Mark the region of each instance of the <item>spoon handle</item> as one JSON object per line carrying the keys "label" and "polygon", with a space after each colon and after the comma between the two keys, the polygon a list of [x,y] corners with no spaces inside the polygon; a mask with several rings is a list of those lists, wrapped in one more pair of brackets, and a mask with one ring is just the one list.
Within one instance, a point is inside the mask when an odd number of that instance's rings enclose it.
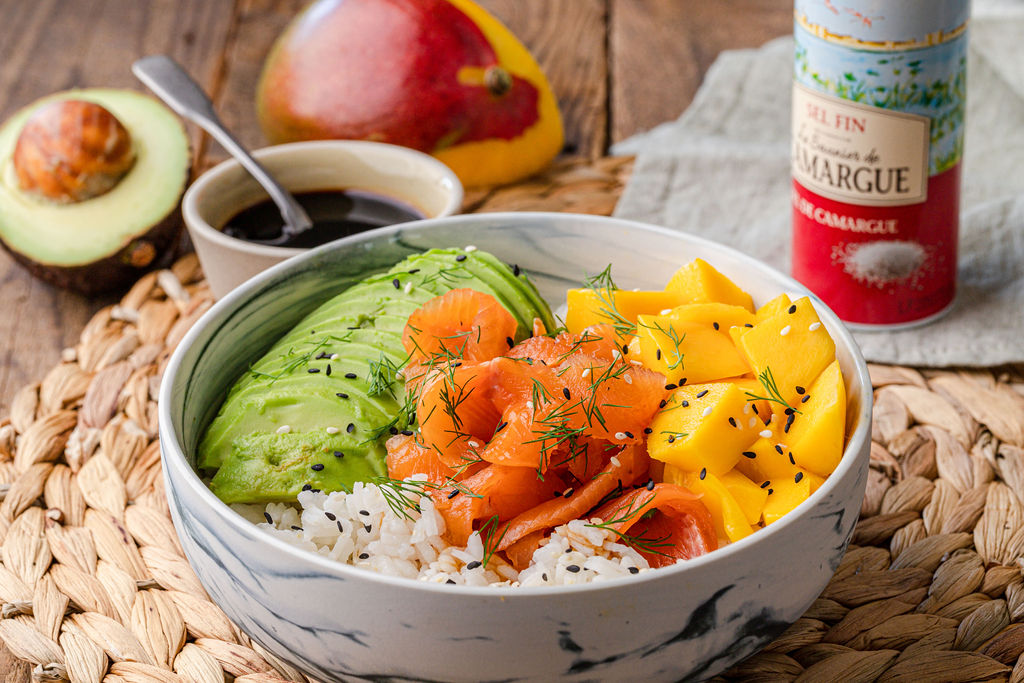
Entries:
{"label": "spoon handle", "polygon": [[265,189],[279,209],[285,222],[284,233],[289,237],[312,227],[312,222],[303,207],[266,170],[238,141],[222,124],[215,112],[211,101],[199,86],[177,62],[165,55],[154,55],[142,58],[133,63],[132,70],[136,77],[181,116],[197,124],[206,131],[240,163]]}

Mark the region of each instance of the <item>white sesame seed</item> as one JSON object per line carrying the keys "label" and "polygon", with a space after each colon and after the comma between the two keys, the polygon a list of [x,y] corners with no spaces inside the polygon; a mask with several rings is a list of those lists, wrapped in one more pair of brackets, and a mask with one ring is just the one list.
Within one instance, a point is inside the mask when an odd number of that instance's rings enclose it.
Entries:
{"label": "white sesame seed", "polygon": [[324,430],[329,434],[336,434],[340,432],[339,428],[335,427],[328,427]]}
{"label": "white sesame seed", "polygon": [[821,323],[819,322],[814,322],[808,327],[809,331],[815,331],[821,327]]}
{"label": "white sesame seed", "polygon": [[586,368],[582,371],[581,376],[582,378],[586,378],[590,376],[591,372],[591,368],[587,367],[589,368]]}
{"label": "white sesame seed", "polygon": [[464,249],[465,252],[470,253],[477,251],[478,248],[474,245],[467,245]]}
{"label": "white sesame seed", "polygon": [[474,440],[470,440],[467,444],[470,448],[477,448],[480,446],[479,442],[478,442]]}
{"label": "white sesame seed", "polygon": [[625,433],[623,432],[616,432],[614,436],[618,440],[625,440],[627,437]]}
{"label": "white sesame seed", "polygon": [[618,349],[614,349],[612,352],[613,360],[617,360],[621,357],[621,353]]}
{"label": "white sesame seed", "polygon": [[625,375],[624,373],[623,378],[623,379],[626,384],[632,384],[632,379],[630,375]]}
{"label": "white sesame seed", "polygon": [[772,431],[767,429],[766,429],[759,432],[759,436],[765,438],[770,438],[772,435]]}
{"label": "white sesame seed", "polygon": [[276,430],[276,434],[285,434],[290,433],[291,429],[290,425],[280,425]]}
{"label": "white sesame seed", "polygon": [[750,405],[749,403],[745,403],[743,409],[743,413],[745,414],[749,414],[751,410]]}
{"label": "white sesame seed", "polygon": [[641,366],[643,365],[642,361],[636,359],[632,359],[631,358],[630,363],[636,366]]}
{"label": "white sesame seed", "polygon": [[673,309],[668,308],[666,309],[662,309],[659,314],[660,315],[667,315],[671,313]]}
{"label": "white sesame seed", "polygon": [[702,412],[702,417],[706,417],[710,415],[712,412],[712,406],[706,406]]}
{"label": "white sesame seed", "polygon": [[791,326],[787,325],[780,330],[780,336],[784,336],[788,335],[791,330]]}
{"label": "white sesame seed", "polygon": [[749,420],[748,423],[748,428],[752,428],[756,425],[757,421],[757,418],[752,416]]}
{"label": "white sesame seed", "polygon": [[335,353],[329,357],[329,359],[333,361],[337,361],[340,357],[339,354]]}
{"label": "white sesame seed", "polygon": [[404,290],[405,294],[409,294],[412,292],[413,288],[413,282],[409,282],[405,285]]}
{"label": "white sesame seed", "polygon": [[616,456],[612,456],[609,460],[610,463],[617,467],[619,467],[621,464],[619,460]]}
{"label": "white sesame seed", "polygon": [[525,402],[525,406],[528,410],[532,411],[534,408],[534,404],[532,400],[528,400]]}

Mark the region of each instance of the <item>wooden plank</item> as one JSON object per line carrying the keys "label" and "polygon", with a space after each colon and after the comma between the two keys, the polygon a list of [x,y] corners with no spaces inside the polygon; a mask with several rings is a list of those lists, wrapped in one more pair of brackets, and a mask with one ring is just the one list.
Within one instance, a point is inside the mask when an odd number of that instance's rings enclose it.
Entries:
{"label": "wooden plank", "polygon": [[[95,0],[19,2],[3,2],[0,36],[4,59],[0,60],[0,118],[5,119],[18,109],[49,93],[73,87],[105,86],[143,89],[129,72],[132,61],[146,54],[169,53],[206,84],[218,72],[232,15],[232,0],[184,0],[172,3],[140,2],[136,0]],[[109,298],[89,299],[59,290],[33,279],[4,253],[0,257],[0,417],[7,414],[13,394],[24,385],[41,379],[59,359],[61,349],[74,344],[83,325]],[[195,152],[200,150],[198,128],[189,126]]]}
{"label": "wooden plank", "polygon": [[792,32],[792,3],[772,0],[610,0],[609,35],[609,58],[611,65],[610,129],[612,143],[678,117],[690,103],[708,68],[721,50],[760,46],[769,39]]}

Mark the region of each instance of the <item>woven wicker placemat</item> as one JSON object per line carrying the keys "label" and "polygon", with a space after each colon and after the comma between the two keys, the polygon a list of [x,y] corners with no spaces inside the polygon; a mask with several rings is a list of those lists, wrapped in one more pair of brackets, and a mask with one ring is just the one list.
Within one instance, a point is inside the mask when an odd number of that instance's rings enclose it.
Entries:
{"label": "woven wicker placemat", "polygon": [[[86,326],[79,341],[40,382],[24,387],[14,398],[10,416],[0,420],[0,636],[16,656],[32,663],[35,680],[115,681],[308,681],[305,676],[249,640],[208,598],[182,555],[169,519],[160,473],[155,399],[162,370],[176,343],[212,302],[195,257],[189,254],[166,270],[143,276],[118,304],[101,310]],[[1018,369],[920,372],[911,368],[872,366],[876,395],[870,479],[854,541],[829,586],[803,617],[763,651],[730,670],[717,680],[876,681],[1024,681],[1024,584],[1020,564],[1024,549],[1024,506],[1017,495],[1024,490],[1024,374]],[[563,162],[542,177],[510,188],[467,196],[468,210],[566,210],[609,214],[632,165],[629,158]]]}

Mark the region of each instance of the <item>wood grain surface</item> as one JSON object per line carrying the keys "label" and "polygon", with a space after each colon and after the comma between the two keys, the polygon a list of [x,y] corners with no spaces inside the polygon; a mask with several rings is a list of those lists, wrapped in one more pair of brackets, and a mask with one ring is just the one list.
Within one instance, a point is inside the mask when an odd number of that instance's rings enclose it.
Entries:
{"label": "wood grain surface", "polygon": [[[792,4],[781,0],[485,0],[480,2],[502,20],[527,44],[547,74],[558,97],[566,129],[566,153],[597,158],[613,143],[678,116],[691,101],[707,68],[722,49],[753,47],[791,30]],[[274,39],[305,2],[293,0],[0,0],[0,120],[51,92],[75,87],[104,86],[142,89],[129,72],[132,61],[147,54],[168,53],[183,64],[210,93],[221,116],[245,144],[255,147],[265,144],[256,122],[253,99],[261,64]],[[33,278],[0,252],[0,416],[6,415],[16,390],[39,379],[59,360],[61,350],[74,342],[91,314],[113,299],[89,298],[58,290]],[[189,124],[196,172],[224,159],[224,152]],[[0,674],[5,682],[29,680],[29,669],[0,647]]]}

